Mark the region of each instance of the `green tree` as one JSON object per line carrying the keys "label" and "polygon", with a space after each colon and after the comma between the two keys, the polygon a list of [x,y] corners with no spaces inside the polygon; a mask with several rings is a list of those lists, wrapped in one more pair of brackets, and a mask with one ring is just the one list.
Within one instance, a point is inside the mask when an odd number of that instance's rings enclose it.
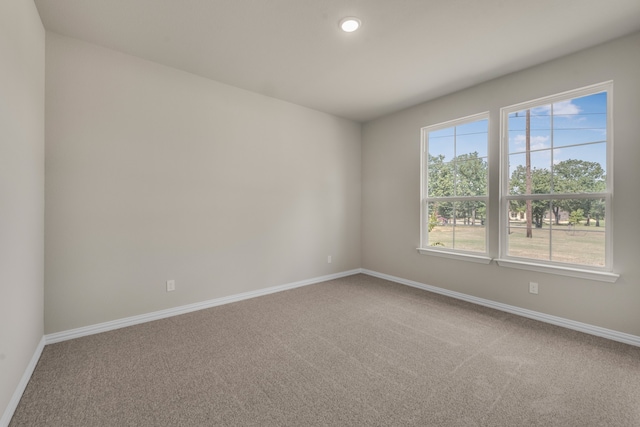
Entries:
{"label": "green tree", "polygon": [[[441,197],[452,196],[454,193],[454,170],[451,162],[444,162],[444,155],[433,156],[429,153],[428,158],[428,195],[432,197]],[[434,212],[437,211],[437,215],[441,216],[445,218],[450,218],[453,212],[453,207],[451,203],[446,202],[444,203],[438,203]]]}
{"label": "green tree", "polygon": [[[445,155],[428,155],[428,195],[432,197],[463,196],[482,196],[486,195],[488,169],[487,161],[479,157],[478,152],[474,152],[457,156],[449,162],[445,162]],[[456,220],[462,219],[465,224],[469,223],[474,225],[478,217],[482,222],[486,213],[485,203],[470,201],[457,203],[447,202],[438,203],[434,211],[443,218]]]}
{"label": "green tree", "polygon": [[480,158],[479,159],[477,151],[472,153],[460,155],[455,158],[456,170],[456,196],[480,196],[486,194],[487,182],[487,162]]}
{"label": "green tree", "polygon": [[428,226],[428,232],[430,232],[438,225],[438,221],[436,211],[434,211],[436,210],[432,211],[429,217]]}
{"label": "green tree", "polygon": [[[599,163],[573,159],[558,162],[554,167],[554,174],[553,178],[554,192],[559,193],[591,193],[604,191],[606,187],[604,170]],[[576,199],[574,200],[558,200],[553,205],[553,211],[555,219],[555,223],[559,225],[560,209],[570,213],[581,209],[587,216],[585,225],[589,226],[592,213],[595,209],[600,214],[599,208],[592,205],[596,202],[592,199]]]}
{"label": "green tree", "polygon": [[569,220],[569,224],[575,225],[579,225],[580,221],[584,220],[584,212],[581,208],[571,212],[570,215]]}
{"label": "green tree", "polygon": [[596,221],[595,227],[600,227],[600,219],[605,217],[605,205],[604,200],[600,199],[592,200],[591,206],[591,210],[589,211],[589,215],[594,217]]}
{"label": "green tree", "polygon": [[[456,167],[455,182],[456,196],[486,196],[488,167],[487,162],[478,157],[478,152],[468,153],[456,157],[454,163]],[[483,215],[486,211],[486,207],[482,202],[468,202],[458,203],[458,210],[460,210],[460,216],[464,219],[465,223],[470,223],[475,226],[476,218],[480,217],[482,222]]]}
{"label": "green tree", "polygon": [[444,155],[433,156],[429,153],[428,158],[428,195],[432,197],[441,197],[452,196],[454,193],[454,173],[452,165],[450,162],[444,162]]}
{"label": "green tree", "polygon": [[[532,194],[548,194],[550,191],[551,175],[550,170],[534,168],[531,172],[532,182]],[[511,194],[518,195],[522,195],[526,194],[526,167],[519,164],[512,174],[510,181]],[[542,228],[544,217],[549,209],[549,203],[542,200],[532,200],[532,217],[536,228]],[[511,202],[511,209],[517,212],[524,211],[525,201],[520,200]]]}

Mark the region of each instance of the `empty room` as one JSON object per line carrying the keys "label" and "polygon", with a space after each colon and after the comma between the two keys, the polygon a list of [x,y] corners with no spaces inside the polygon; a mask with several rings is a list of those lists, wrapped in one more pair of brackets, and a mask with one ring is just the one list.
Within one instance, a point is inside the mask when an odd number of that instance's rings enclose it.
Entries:
{"label": "empty room", "polygon": [[5,0],[0,7],[0,426],[640,426],[640,3],[636,0],[450,0]]}

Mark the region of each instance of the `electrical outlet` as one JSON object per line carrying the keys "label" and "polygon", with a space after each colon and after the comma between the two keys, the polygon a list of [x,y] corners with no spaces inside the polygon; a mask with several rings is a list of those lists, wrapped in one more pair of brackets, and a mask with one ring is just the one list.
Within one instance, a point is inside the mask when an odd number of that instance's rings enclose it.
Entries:
{"label": "electrical outlet", "polygon": [[538,294],[538,283],[536,282],[529,282],[529,292],[532,294]]}
{"label": "electrical outlet", "polygon": [[168,280],[166,283],[166,291],[168,292],[175,291],[175,280]]}
{"label": "electrical outlet", "polygon": [[327,263],[332,263],[332,256],[330,255],[328,255],[327,259]]}

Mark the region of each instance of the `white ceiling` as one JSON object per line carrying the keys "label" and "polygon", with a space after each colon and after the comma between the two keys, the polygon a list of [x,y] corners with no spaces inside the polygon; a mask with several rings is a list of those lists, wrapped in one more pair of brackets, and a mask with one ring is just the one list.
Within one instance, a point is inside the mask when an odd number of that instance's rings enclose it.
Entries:
{"label": "white ceiling", "polygon": [[[47,30],[91,42],[231,85],[358,121],[365,121],[413,105],[640,30],[640,0],[34,0]],[[339,31],[338,20],[350,15],[359,17],[364,24],[359,31],[349,34]]]}

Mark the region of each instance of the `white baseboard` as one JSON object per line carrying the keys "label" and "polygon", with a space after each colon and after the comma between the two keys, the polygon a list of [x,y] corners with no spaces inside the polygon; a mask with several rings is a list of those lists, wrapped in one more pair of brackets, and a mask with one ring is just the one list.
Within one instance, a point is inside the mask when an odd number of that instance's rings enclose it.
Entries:
{"label": "white baseboard", "polygon": [[413,287],[491,308],[563,327],[585,333],[640,347],[640,337],[633,335],[588,324],[567,319],[509,305],[449,290],[389,275],[366,269],[361,269],[361,273]]}
{"label": "white baseboard", "polygon": [[45,345],[72,339],[173,316],[274,293],[335,279],[361,273],[465,301],[525,317],[593,335],[640,347],[640,337],[633,335],[550,315],[473,296],[366,269],[356,269],[268,288],[233,295],[178,307],[75,329],[46,335],[42,337],[0,421],[0,427],[8,426],[37,364]]}
{"label": "white baseboard", "polygon": [[347,271],[313,278],[287,284],[242,293],[177,307],[140,315],[125,318],[79,328],[45,335],[45,344],[51,344],[108,331],[165,318],[239,301],[309,285],[326,281],[361,273],[361,268]]}
{"label": "white baseboard", "polygon": [[[238,294],[145,314],[51,334],[45,335],[43,344],[50,344],[99,333],[200,310],[269,294],[361,273],[465,301],[570,329],[628,344],[640,347],[640,337],[625,333],[534,311],[473,296],[370,270],[366,269],[354,269],[347,271],[323,276],[287,284]],[[41,348],[38,353],[38,357],[42,350]]]}
{"label": "white baseboard", "polygon": [[0,427],[7,427],[11,420],[23,394],[39,360],[45,345],[45,338],[43,335],[26,369],[22,376],[20,381],[13,394],[13,395],[0,420]]}

